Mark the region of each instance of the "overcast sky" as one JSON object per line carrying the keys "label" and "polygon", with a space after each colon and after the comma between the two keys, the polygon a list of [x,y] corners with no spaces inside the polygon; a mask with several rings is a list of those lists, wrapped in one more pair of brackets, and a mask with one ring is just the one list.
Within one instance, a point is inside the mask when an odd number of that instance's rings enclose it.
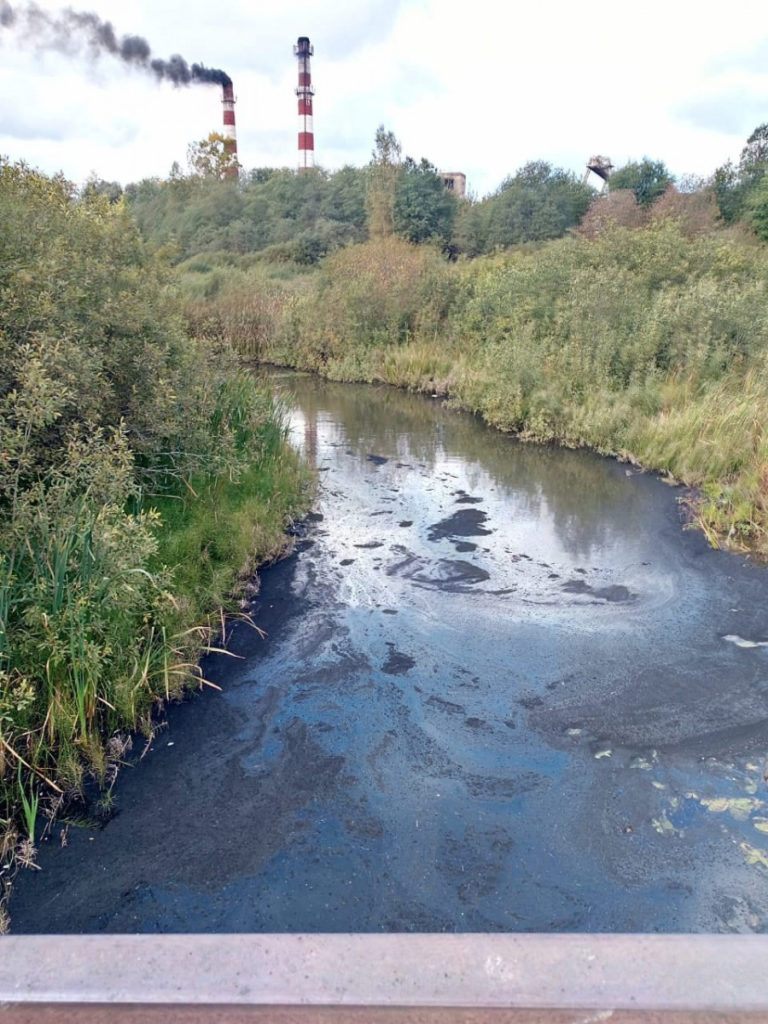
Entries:
{"label": "overcast sky", "polygon": [[[646,156],[664,160],[673,173],[707,175],[728,158],[736,159],[751,129],[768,120],[768,4],[753,0],[714,5],[702,0],[647,0],[642,4],[584,4],[563,0],[511,4],[492,0],[350,0],[205,3],[201,0],[134,0],[129,4],[92,0],[81,7],[76,0],[70,5],[112,21],[117,34],[143,35],[157,58],[175,54],[225,70],[234,79],[239,156],[245,168],[297,165],[296,64],[291,48],[300,34],[310,36],[314,49],[316,162],[329,169],[367,163],[379,123],[396,132],[406,154],[429,159],[443,170],[464,170],[473,193],[483,196],[528,160],[541,159],[581,174],[588,156],[605,153],[617,165]],[[95,61],[82,52],[40,51],[17,30],[0,27],[0,153],[81,183],[90,173],[124,183],[167,174],[174,159],[186,167],[187,144],[221,128],[221,93],[216,86],[173,87],[106,55]],[[39,6],[54,15],[62,5],[40,0]],[[17,13],[25,6],[10,0]]]}

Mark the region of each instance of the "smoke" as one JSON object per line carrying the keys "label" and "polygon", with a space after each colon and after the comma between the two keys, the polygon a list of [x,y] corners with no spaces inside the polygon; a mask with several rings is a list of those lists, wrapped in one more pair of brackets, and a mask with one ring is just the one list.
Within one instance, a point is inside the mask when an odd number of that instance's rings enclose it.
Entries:
{"label": "smoke", "polygon": [[182,56],[174,55],[168,60],[153,58],[148,42],[141,37],[133,35],[117,36],[111,22],[102,20],[93,12],[78,12],[68,8],[56,13],[45,12],[34,2],[14,7],[6,0],[0,0],[0,28],[13,31],[38,49],[54,50],[69,56],[86,55],[94,60],[106,53],[131,66],[155,75],[158,80],[169,81],[176,86],[185,86],[195,83],[230,85],[232,80],[223,70],[210,68],[198,63],[189,64]]}

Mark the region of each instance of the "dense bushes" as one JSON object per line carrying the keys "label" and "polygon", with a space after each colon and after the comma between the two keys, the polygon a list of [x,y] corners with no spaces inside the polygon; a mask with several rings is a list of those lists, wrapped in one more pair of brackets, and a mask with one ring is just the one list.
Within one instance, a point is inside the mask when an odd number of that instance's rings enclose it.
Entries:
{"label": "dense bushes", "polygon": [[145,719],[155,701],[178,693],[186,681],[201,682],[196,665],[201,636],[189,629],[199,624],[204,602],[222,598],[246,552],[232,552],[216,593],[195,571],[181,588],[158,551],[169,544],[153,506],[162,498],[180,510],[179,530],[200,503],[193,498],[244,480],[265,507],[276,488],[280,491],[263,546],[273,546],[285,513],[298,504],[301,483],[293,457],[285,457],[282,431],[271,397],[241,370],[227,345],[193,341],[186,335],[178,301],[165,264],[148,251],[124,205],[94,194],[78,202],[66,181],[48,179],[22,166],[0,162],[0,844],[5,855],[15,843],[20,816],[28,843],[33,840],[38,802],[76,791],[88,770],[103,779],[121,744],[109,738]]}
{"label": "dense bushes", "polygon": [[642,225],[631,231],[606,221],[598,232],[457,263],[446,262],[437,251],[392,239],[350,247],[332,256],[315,275],[272,292],[269,329],[260,337],[260,357],[320,371],[338,379],[378,380],[443,394],[500,427],[534,438],[588,446],[636,460],[702,489],[695,514],[710,536],[768,553],[768,443],[765,435],[768,389],[766,337],[768,333],[768,253],[748,236],[713,229],[710,203],[668,196],[659,199]]}
{"label": "dense bushes", "polygon": [[[176,172],[167,181],[147,180],[126,187],[125,196],[145,239],[170,250],[182,261],[204,254],[214,257],[258,257],[260,262],[312,266],[347,244],[394,235],[410,242],[435,244],[451,254],[477,255],[527,242],[556,239],[578,224],[597,194],[571,173],[542,161],[533,161],[506,178],[494,193],[481,200],[459,200],[445,186],[441,173],[426,159],[403,158],[396,137],[381,126],[376,135],[376,147],[370,164],[364,168],[346,167],[331,173],[317,167],[308,172],[265,168],[241,175],[240,181],[194,172],[186,176]],[[91,181],[83,194],[115,200],[114,183]]]}
{"label": "dense bushes", "polygon": [[172,244],[182,259],[201,253],[225,252],[236,254],[262,252],[267,261],[292,261],[311,265],[327,252],[365,236],[365,172],[348,166],[330,175],[319,168],[303,175],[287,169],[265,169],[253,172],[241,182],[197,176],[173,177],[169,181],[146,180],[126,188],[126,198],[145,237],[157,244]]}
{"label": "dense bushes", "polygon": [[462,203],[456,224],[453,241],[454,251],[473,256],[521,244],[559,238],[579,223],[595,198],[596,193],[590,186],[577,180],[574,174],[543,161],[535,161],[527,164],[505,179],[496,191],[479,202]]}

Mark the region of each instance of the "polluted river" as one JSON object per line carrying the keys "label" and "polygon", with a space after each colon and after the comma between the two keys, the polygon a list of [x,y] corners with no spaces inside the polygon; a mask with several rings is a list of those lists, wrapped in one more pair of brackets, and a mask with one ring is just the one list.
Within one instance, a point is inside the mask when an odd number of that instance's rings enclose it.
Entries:
{"label": "polluted river", "polygon": [[291,435],[318,472],[320,491],[291,556],[264,571],[251,612],[261,632],[237,625],[230,640],[233,657],[212,657],[205,673],[219,687],[172,708],[145,757],[122,772],[114,791],[116,812],[100,829],[59,822],[40,849],[39,871],[21,871],[10,904],[13,932],[276,932],[479,931],[747,932],[768,930],[768,790],[762,771],[768,747],[768,571],[736,555],[710,550],[701,534],[684,528],[679,489],[627,465],[586,452],[522,444],[430,399],[383,388],[337,385],[284,373],[274,378],[289,405]]}

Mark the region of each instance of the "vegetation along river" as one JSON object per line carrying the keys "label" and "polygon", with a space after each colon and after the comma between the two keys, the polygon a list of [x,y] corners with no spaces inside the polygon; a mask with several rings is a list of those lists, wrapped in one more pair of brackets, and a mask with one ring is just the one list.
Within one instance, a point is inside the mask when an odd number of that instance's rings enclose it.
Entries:
{"label": "vegetation along river", "polygon": [[59,824],[41,851],[39,872],[21,872],[10,908],[15,932],[352,931],[407,930],[764,931],[768,925],[768,792],[762,769],[768,746],[768,650],[765,646],[768,572],[734,555],[710,550],[701,535],[683,529],[678,490],[622,464],[585,452],[523,445],[433,401],[386,389],[332,384],[288,374],[276,378],[292,403],[291,430],[319,471],[322,489],[294,555],[264,572],[253,615],[266,636],[238,627],[231,646],[243,658],[210,658],[205,672],[223,688],[173,709],[151,752],[117,782],[115,815],[100,831],[70,826],[64,847]]}

